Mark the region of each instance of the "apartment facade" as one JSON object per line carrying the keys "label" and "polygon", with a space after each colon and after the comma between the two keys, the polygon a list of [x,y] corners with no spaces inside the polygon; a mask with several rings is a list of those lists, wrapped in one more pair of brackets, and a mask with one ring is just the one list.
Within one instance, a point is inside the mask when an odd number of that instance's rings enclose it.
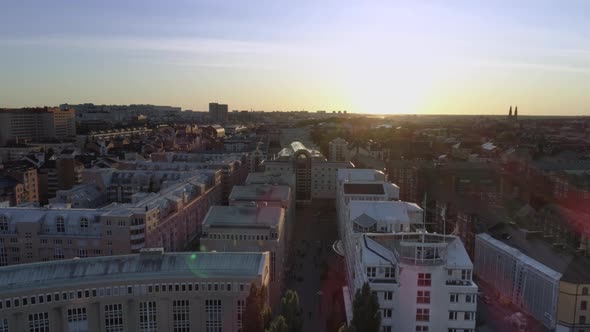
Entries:
{"label": "apartment facade", "polygon": [[329,142],[329,161],[346,161],[349,159],[348,146],[348,142],[343,139],[338,137]]}
{"label": "apartment facade", "polygon": [[72,138],[76,136],[75,117],[75,111],[72,109],[61,109],[57,107],[46,107],[42,108],[4,109],[0,109],[0,145],[4,145],[10,141],[38,141],[44,139],[59,139]]}
{"label": "apartment facade", "polygon": [[146,247],[162,247],[168,251],[185,249],[192,241],[196,240],[201,232],[201,224],[210,206],[220,203],[220,171],[197,175],[188,179],[171,184],[157,193],[140,192],[133,195],[130,203],[114,203],[96,208],[71,208],[72,205],[80,206],[80,201],[93,205],[104,200],[104,193],[90,184],[72,189],[71,194],[64,192],[51,204],[44,208],[34,207],[0,208],[0,265],[5,265],[72,258],[135,253]]}
{"label": "apartment facade", "polygon": [[485,233],[476,236],[475,251],[475,274],[483,281],[491,285],[496,292],[503,298],[521,308],[549,329],[555,329],[557,322],[557,311],[560,286],[561,273],[524,254],[519,250]]}
{"label": "apartment facade", "polygon": [[[472,272],[473,266],[458,237],[433,234],[409,232],[393,234],[355,234],[354,238],[355,246],[354,259],[347,259],[348,264],[353,264],[354,273],[349,283],[351,297],[366,281],[370,286],[371,290],[377,294],[381,310],[382,324],[382,331],[418,331],[441,332],[455,331],[474,332],[477,302],[478,287],[472,280]],[[349,320],[351,310],[347,310]]]}
{"label": "apartment facade", "polygon": [[556,331],[561,332],[590,332],[590,274],[587,273],[590,271],[590,259],[587,257],[578,257],[572,261],[560,280],[559,297],[557,316],[558,321]]}
{"label": "apartment facade", "polygon": [[250,184],[241,186],[234,186],[229,198],[229,206],[276,206],[285,209],[285,235],[286,247],[288,247],[292,236],[295,219],[295,202],[293,198],[291,188],[286,185],[258,184]]}
{"label": "apartment facade", "polygon": [[510,232],[505,228],[498,234],[483,233],[476,236],[475,272],[477,277],[489,285],[502,300],[512,303],[531,316],[550,330],[569,332],[590,331],[590,292],[590,258],[579,254],[556,250],[549,244],[532,235]]}
{"label": "apartment facade", "polygon": [[62,331],[67,332],[92,331],[195,331],[212,332],[241,330],[245,301],[252,283],[260,286],[268,284],[269,272],[269,253],[165,253],[160,249],[151,249],[134,255],[114,256],[35,264],[27,264],[0,268],[0,331]]}
{"label": "apartment facade", "polygon": [[350,162],[334,162],[328,161],[319,151],[305,147],[301,142],[292,142],[290,146],[281,150],[276,159],[264,161],[263,164],[266,172],[290,173],[295,175],[296,190],[295,195],[296,201],[307,202],[313,199],[334,199],[336,196],[338,169],[347,168],[352,168],[355,166]]}
{"label": "apartment facade", "polygon": [[283,269],[286,261],[285,230],[285,211],[282,207],[274,206],[212,206],[203,222],[203,231],[200,241],[202,249],[207,251],[230,252],[269,252],[270,258],[270,272],[269,289],[270,301],[273,306],[278,306],[282,292],[284,274]]}
{"label": "apartment facade", "polygon": [[368,169],[341,169],[338,173],[338,189],[337,193],[338,227],[341,240],[338,249],[345,259],[348,286],[344,296],[348,322],[352,317],[352,302],[355,292],[368,282],[372,291],[378,296],[382,320],[382,331],[475,331],[475,320],[477,287],[471,278],[473,266],[459,238],[427,233],[423,230],[424,210],[416,204],[399,200],[399,187],[386,181],[384,172]]}
{"label": "apartment facade", "polygon": [[14,161],[16,162],[4,163],[4,170],[0,172],[22,184],[22,191],[19,192],[19,202],[39,202],[39,179],[37,169],[32,165],[25,161]]}

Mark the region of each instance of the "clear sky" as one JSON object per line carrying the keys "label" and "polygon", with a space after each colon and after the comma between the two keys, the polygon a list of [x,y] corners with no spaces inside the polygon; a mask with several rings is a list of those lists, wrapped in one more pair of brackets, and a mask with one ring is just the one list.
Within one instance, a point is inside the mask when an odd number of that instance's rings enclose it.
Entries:
{"label": "clear sky", "polygon": [[180,0],[83,0],[3,0],[0,4],[0,107],[36,106],[86,102],[113,104],[148,103],[180,106],[184,109],[205,110],[209,101],[229,103],[230,109],[283,110],[346,110],[369,113],[505,113],[510,105],[518,105],[520,114],[590,114],[590,0],[453,1],[332,1]]}

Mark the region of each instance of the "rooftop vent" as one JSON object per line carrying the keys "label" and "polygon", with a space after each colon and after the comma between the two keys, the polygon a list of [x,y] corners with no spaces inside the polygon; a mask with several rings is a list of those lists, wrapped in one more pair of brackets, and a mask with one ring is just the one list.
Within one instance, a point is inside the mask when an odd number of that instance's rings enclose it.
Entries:
{"label": "rooftop vent", "polygon": [[147,257],[162,256],[164,253],[164,249],[162,248],[144,248],[140,250],[140,256],[143,257]]}

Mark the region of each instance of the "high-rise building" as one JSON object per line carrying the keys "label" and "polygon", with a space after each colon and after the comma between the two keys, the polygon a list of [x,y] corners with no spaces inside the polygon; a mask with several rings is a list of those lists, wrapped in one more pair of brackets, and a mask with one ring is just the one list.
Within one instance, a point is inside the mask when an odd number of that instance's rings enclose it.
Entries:
{"label": "high-rise building", "polygon": [[75,113],[74,109],[61,109],[57,107],[45,107],[42,108],[4,109],[0,109],[0,145],[4,145],[11,141],[36,141],[46,139],[60,139],[73,138],[76,136]]}
{"label": "high-rise building", "polygon": [[252,283],[259,287],[268,285],[270,255],[266,253],[165,253],[160,249],[152,249],[136,254],[18,265],[0,268],[0,331],[62,331],[67,332],[86,331],[93,332],[116,331],[241,331],[246,300]]}
{"label": "high-rise building", "polygon": [[343,139],[338,137],[329,142],[329,161],[346,161],[349,159],[348,150],[348,143]]}
{"label": "high-rise building", "polygon": [[226,104],[210,103],[209,106],[209,113],[212,121],[217,123],[224,124],[228,122],[228,105]]}

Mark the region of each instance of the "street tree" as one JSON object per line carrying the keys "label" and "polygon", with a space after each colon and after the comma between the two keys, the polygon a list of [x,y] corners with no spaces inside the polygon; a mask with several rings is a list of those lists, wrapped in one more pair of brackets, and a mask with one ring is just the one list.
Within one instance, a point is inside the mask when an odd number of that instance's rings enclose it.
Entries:
{"label": "street tree", "polygon": [[299,298],[297,292],[293,290],[288,290],[285,294],[281,300],[281,316],[284,317],[290,332],[301,332],[303,327],[303,314],[302,310],[300,306]]}
{"label": "street tree", "polygon": [[264,331],[267,322],[270,316],[270,310],[267,303],[267,290],[265,286],[259,288],[256,284],[252,283],[250,287],[250,291],[248,296],[246,299],[246,303],[243,316],[243,332],[259,332]]}
{"label": "street tree", "polygon": [[353,304],[353,318],[350,325],[357,331],[374,332],[378,332],[381,324],[381,317],[378,299],[376,295],[372,293],[369,284],[365,283],[362,288],[356,292]]}
{"label": "street tree", "polygon": [[281,315],[280,315],[272,321],[268,329],[266,329],[266,332],[289,332],[290,330],[285,318]]}

